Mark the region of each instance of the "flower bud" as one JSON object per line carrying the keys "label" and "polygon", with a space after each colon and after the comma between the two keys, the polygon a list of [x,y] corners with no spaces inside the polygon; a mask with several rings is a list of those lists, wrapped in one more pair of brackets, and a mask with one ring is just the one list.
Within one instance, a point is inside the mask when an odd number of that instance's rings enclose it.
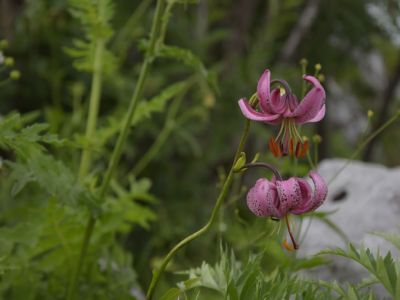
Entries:
{"label": "flower bud", "polygon": [[19,71],[17,70],[12,70],[9,75],[9,77],[13,80],[17,80],[19,79],[21,75]]}
{"label": "flower bud", "polygon": [[8,66],[13,66],[14,64],[14,59],[11,57],[6,57],[4,61],[5,65]]}
{"label": "flower bud", "polygon": [[374,116],[374,111],[372,110],[368,110],[367,115],[369,120],[370,119]]}
{"label": "flower bud", "polygon": [[320,144],[322,140],[322,137],[320,135],[316,134],[313,136],[313,142],[317,144]]}
{"label": "flower bud", "polygon": [[306,58],[302,58],[300,61],[300,65],[306,67],[308,64],[308,60]]}
{"label": "flower bud", "polygon": [[0,49],[5,49],[7,48],[9,44],[7,40],[3,39],[1,40],[0,41]]}
{"label": "flower bud", "polygon": [[209,92],[204,96],[203,101],[203,105],[207,108],[211,108],[215,106],[215,102],[216,102],[214,94],[210,92]]}
{"label": "flower bud", "polygon": [[318,73],[322,68],[321,63],[320,65],[319,63],[315,65],[315,69]]}
{"label": "flower bud", "polygon": [[241,169],[246,163],[246,156],[245,152],[241,152],[239,157],[236,161],[233,167],[233,171],[235,172],[239,172]]}

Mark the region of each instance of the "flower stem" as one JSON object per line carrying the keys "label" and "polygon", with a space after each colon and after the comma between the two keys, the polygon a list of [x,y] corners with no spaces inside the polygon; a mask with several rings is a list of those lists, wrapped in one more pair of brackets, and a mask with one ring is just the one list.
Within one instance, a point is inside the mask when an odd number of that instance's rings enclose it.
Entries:
{"label": "flower stem", "polygon": [[286,213],[285,217],[285,221],[287,226],[288,231],[293,247],[295,250],[299,249],[299,247],[295,240],[295,239],[291,230],[290,223],[288,219],[288,215]]}
{"label": "flower stem", "polygon": [[[142,94],[144,84],[148,74],[149,68],[152,63],[153,62],[156,50],[156,42],[162,18],[162,10],[165,0],[158,0],[150,34],[149,48],[148,49],[143,63],[141,67],[139,76],[126,116],[124,125],[120,133],[115,147],[112,154],[108,167],[99,192],[99,199],[102,201],[109,187],[109,184],[115,169],[119,161],[131,124],[133,115],[136,110],[137,104]],[[86,226],[84,238],[82,243],[80,255],[77,267],[69,287],[67,299],[70,300],[74,299],[76,290],[76,286],[87,252],[91,237],[93,233],[96,222],[96,218],[91,214]]]}
{"label": "flower stem", "polygon": [[240,169],[241,170],[253,167],[261,167],[265,168],[269,170],[275,175],[276,179],[281,181],[282,179],[282,177],[278,170],[272,165],[267,163],[261,162],[254,162],[256,163],[251,163],[243,165]]}
{"label": "flower stem", "polygon": [[185,246],[190,242],[195,239],[207,232],[212,227],[216,220],[221,206],[228,193],[230,186],[231,186],[234,174],[234,166],[236,162],[244,148],[247,138],[250,126],[250,121],[246,119],[246,124],[238,147],[234,158],[232,166],[230,170],[219,195],[217,198],[216,203],[212,211],[210,218],[206,224],[201,228],[197,231],[191,234],[182,240],[172,248],[163,260],[161,265],[158,270],[154,270],[152,279],[147,292],[147,300],[151,300],[154,294],[155,288],[158,282],[160,277],[164,272],[169,262],[175,255],[179,250]]}

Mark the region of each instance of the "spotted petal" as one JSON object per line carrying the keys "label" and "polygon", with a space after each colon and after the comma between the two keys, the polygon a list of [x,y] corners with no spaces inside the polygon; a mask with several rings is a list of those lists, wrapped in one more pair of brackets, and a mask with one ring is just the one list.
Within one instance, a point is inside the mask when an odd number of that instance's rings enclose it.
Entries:
{"label": "spotted petal", "polygon": [[[313,119],[322,119],[324,116],[324,112],[323,108],[325,101],[326,94],[324,89],[318,80],[318,79],[312,76],[304,76],[304,79],[308,81],[314,85],[314,86],[307,94],[294,111],[292,116],[295,117],[296,124],[303,124],[312,121],[317,122]],[[319,114],[323,109],[323,113]]]}
{"label": "spotted petal", "polygon": [[271,114],[264,112],[258,112],[251,107],[248,102],[245,98],[243,98],[239,100],[239,106],[244,116],[249,119],[256,121],[259,121],[268,123],[272,121],[277,120],[280,116],[277,114]]}
{"label": "spotted petal", "polygon": [[268,103],[270,100],[270,72],[267,68],[260,78],[258,82],[257,89],[257,93],[261,109],[265,112],[270,112],[269,106]]}
{"label": "spotted petal", "polygon": [[311,202],[313,198],[312,190],[309,184],[306,180],[302,178],[297,178],[302,195],[302,199],[300,205],[292,210],[291,213],[298,215],[305,213],[310,205]]}
{"label": "spotted petal", "polygon": [[247,195],[247,204],[250,210],[256,215],[260,217],[272,217],[281,218],[283,215],[279,211],[277,207],[279,204],[275,185],[264,178],[260,178],[256,183],[254,187],[250,189]]}
{"label": "spotted petal", "polygon": [[277,181],[276,184],[277,189],[280,202],[280,212],[284,215],[300,205],[302,201],[302,193],[298,182],[296,178],[291,178],[287,180]]}

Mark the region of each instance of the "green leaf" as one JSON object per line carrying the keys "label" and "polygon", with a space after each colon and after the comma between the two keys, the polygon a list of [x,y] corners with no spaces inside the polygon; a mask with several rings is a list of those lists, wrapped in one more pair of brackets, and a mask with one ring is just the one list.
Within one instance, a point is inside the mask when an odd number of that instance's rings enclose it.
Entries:
{"label": "green leaf", "polygon": [[[74,65],[77,70],[84,71],[93,72],[94,68],[95,52],[100,43],[103,44],[109,40],[113,34],[113,31],[111,25],[111,20],[114,14],[114,6],[112,0],[69,0],[69,10],[72,16],[78,20],[81,24],[83,29],[84,37],[83,39],[73,39],[73,46],[64,48],[65,52],[74,59]],[[110,73],[115,70],[117,64],[115,56],[108,50],[104,46],[102,53],[102,70],[106,73]]]}
{"label": "green leaf", "polygon": [[191,50],[175,46],[170,46],[164,44],[158,48],[157,56],[159,56],[163,58],[174,59],[182,63],[191,68],[205,78],[211,87],[216,91],[218,91],[218,87],[216,74],[207,70],[202,61],[199,57],[194,54]]}
{"label": "green leaf", "polygon": [[378,232],[374,232],[371,234],[382,237],[383,238],[394,245],[400,252],[400,235],[398,234],[390,233]]}
{"label": "green leaf", "polygon": [[132,125],[136,125],[141,121],[147,118],[150,118],[152,114],[157,112],[161,112],[165,109],[166,103],[174,97],[182,92],[187,88],[188,84],[187,80],[172,84],[165,89],[158,95],[151,99],[147,101],[142,101],[138,106],[132,121]]}
{"label": "green leaf", "polygon": [[94,196],[77,182],[76,178],[73,172],[60,161],[49,155],[36,151],[32,151],[29,157],[26,161],[16,162],[12,162],[8,161],[7,164],[12,170],[11,177],[14,181],[14,184],[12,188],[12,194],[15,195],[19,193],[29,182],[35,182],[44,190],[48,193],[48,197],[55,197],[60,203],[74,207],[78,205],[84,205],[90,208],[93,213],[98,213],[99,206]]}
{"label": "green leaf", "polygon": [[177,288],[171,288],[165,294],[164,293],[160,299],[161,300],[175,300],[180,296],[181,292],[181,290]]}
{"label": "green leaf", "polygon": [[400,296],[399,279],[400,274],[399,261],[395,262],[394,261],[390,253],[390,251],[384,258],[379,254],[373,255],[370,250],[362,247],[358,250],[350,243],[347,252],[339,248],[333,250],[329,250],[323,251],[319,254],[330,254],[342,256],[353,260],[361,265],[367,269],[372,275],[376,277],[379,281],[386,289],[395,299]]}

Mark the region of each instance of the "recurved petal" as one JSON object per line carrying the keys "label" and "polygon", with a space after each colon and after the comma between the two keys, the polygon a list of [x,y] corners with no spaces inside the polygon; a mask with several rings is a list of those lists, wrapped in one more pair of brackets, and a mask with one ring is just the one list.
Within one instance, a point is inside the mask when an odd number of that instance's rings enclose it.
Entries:
{"label": "recurved petal", "polygon": [[318,79],[312,76],[304,76],[304,79],[308,81],[314,85],[314,86],[307,94],[294,111],[292,116],[296,118],[295,119],[296,123],[300,124],[307,123],[314,119],[321,110],[325,102],[326,95],[324,89],[318,80]]}
{"label": "recurved petal", "polygon": [[312,202],[310,209],[313,210],[317,209],[324,201],[326,198],[328,190],[327,185],[324,180],[317,172],[313,171],[312,170],[309,174],[309,175],[313,181],[315,187],[314,192],[314,194]]}
{"label": "recurved petal", "polygon": [[324,104],[318,113],[317,113],[315,117],[308,121],[307,122],[307,123],[311,123],[318,122],[324,118],[326,109],[326,104]]}
{"label": "recurved petal", "polygon": [[300,180],[299,178],[299,183],[307,190],[304,195],[310,194],[308,200],[306,201],[296,209],[293,210],[292,213],[297,215],[313,211],[319,207],[323,203],[326,198],[327,192],[327,186],[323,178],[315,171],[311,171],[309,174],[314,184],[314,192],[312,196],[311,195],[310,186],[304,179]]}
{"label": "recurved petal", "polygon": [[271,107],[271,111],[276,114],[280,114],[284,113],[287,108],[286,99],[285,100],[285,95],[281,96],[279,87],[277,88],[272,91],[270,100],[269,105]]}
{"label": "recurved petal", "polygon": [[298,182],[301,192],[301,202],[298,207],[295,208],[290,212],[297,215],[307,212],[312,203],[313,198],[312,189],[309,184],[305,179],[301,178],[297,178]]}
{"label": "recurved petal", "polygon": [[278,114],[270,114],[265,112],[261,113],[256,111],[251,107],[246,99],[243,98],[239,100],[239,106],[244,116],[249,119],[256,121],[259,121],[269,123],[276,120],[280,117]]}
{"label": "recurved petal", "polygon": [[276,184],[278,195],[280,202],[280,206],[279,211],[284,215],[301,205],[302,199],[302,194],[297,178],[291,178],[287,180],[277,181],[276,180]]}
{"label": "recurved petal", "polygon": [[268,102],[270,98],[270,72],[267,68],[259,79],[257,87],[257,94],[258,96],[261,109],[265,112],[269,112]]}
{"label": "recurved petal", "polygon": [[278,202],[276,188],[273,184],[266,179],[261,177],[256,183],[254,187],[250,189],[247,195],[247,204],[251,212],[260,217],[272,217],[281,218],[282,216],[277,208]]}

